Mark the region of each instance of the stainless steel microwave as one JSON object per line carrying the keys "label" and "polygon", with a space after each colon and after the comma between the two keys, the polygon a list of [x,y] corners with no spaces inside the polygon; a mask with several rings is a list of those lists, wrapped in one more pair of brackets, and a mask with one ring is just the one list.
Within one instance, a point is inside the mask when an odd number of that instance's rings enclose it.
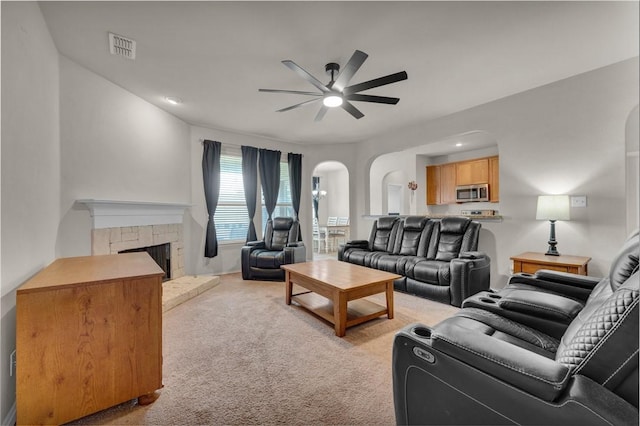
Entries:
{"label": "stainless steel microwave", "polygon": [[478,202],[489,201],[489,189],[488,184],[478,184],[474,185],[465,185],[456,187],[456,202]]}

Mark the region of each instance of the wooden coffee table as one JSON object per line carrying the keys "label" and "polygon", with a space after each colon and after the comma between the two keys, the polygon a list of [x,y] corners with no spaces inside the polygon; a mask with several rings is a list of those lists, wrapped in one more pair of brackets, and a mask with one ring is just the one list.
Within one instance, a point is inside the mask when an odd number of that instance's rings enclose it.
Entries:
{"label": "wooden coffee table", "polygon": [[[284,265],[280,267],[285,270],[286,294],[286,304],[290,305],[293,300],[298,304],[333,324],[336,336],[343,337],[346,333],[346,328],[362,323],[386,314],[389,319],[393,319],[393,281],[402,277],[399,275],[331,259]],[[382,292],[386,293],[386,308],[371,301],[362,298]],[[293,283],[310,291],[293,295]]]}

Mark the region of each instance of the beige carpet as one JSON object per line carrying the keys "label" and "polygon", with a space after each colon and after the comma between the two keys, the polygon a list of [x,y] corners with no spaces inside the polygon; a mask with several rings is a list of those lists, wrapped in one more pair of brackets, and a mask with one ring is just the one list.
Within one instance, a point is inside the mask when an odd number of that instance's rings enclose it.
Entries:
{"label": "beige carpet", "polygon": [[[384,317],[348,329],[345,338],[335,337],[333,326],[297,306],[287,306],[284,302],[284,284],[279,282],[243,281],[239,274],[221,275],[220,284],[165,313],[163,335],[163,388],[157,401],[148,406],[139,406],[132,401],[79,420],[74,424],[185,425],[220,425],[271,424],[390,425],[395,423],[391,371],[391,351],[394,333],[405,325],[415,322],[434,324],[454,313],[458,308],[395,292],[395,319],[389,320]],[[385,303],[382,295],[371,297],[381,303]]]}

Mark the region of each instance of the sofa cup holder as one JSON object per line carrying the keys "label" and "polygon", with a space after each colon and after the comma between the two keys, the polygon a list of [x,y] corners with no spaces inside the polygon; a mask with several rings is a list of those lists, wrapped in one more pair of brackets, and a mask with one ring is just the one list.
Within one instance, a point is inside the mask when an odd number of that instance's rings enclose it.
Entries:
{"label": "sofa cup holder", "polygon": [[413,328],[412,328],[411,332],[419,337],[428,339],[431,338],[431,329],[424,326],[417,326]]}
{"label": "sofa cup holder", "polygon": [[486,297],[480,297],[480,301],[485,302],[483,303],[494,304],[496,303],[496,300],[492,298]]}

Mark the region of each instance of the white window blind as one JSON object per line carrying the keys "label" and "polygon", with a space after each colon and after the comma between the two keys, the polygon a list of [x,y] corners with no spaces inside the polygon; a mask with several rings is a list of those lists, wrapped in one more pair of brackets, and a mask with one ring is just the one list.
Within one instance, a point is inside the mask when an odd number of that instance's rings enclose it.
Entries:
{"label": "white window blind", "polygon": [[248,216],[244,192],[242,169],[242,159],[240,154],[228,154],[222,153],[220,161],[220,190],[218,203],[214,217],[215,221],[218,241],[245,241],[248,228]]}

